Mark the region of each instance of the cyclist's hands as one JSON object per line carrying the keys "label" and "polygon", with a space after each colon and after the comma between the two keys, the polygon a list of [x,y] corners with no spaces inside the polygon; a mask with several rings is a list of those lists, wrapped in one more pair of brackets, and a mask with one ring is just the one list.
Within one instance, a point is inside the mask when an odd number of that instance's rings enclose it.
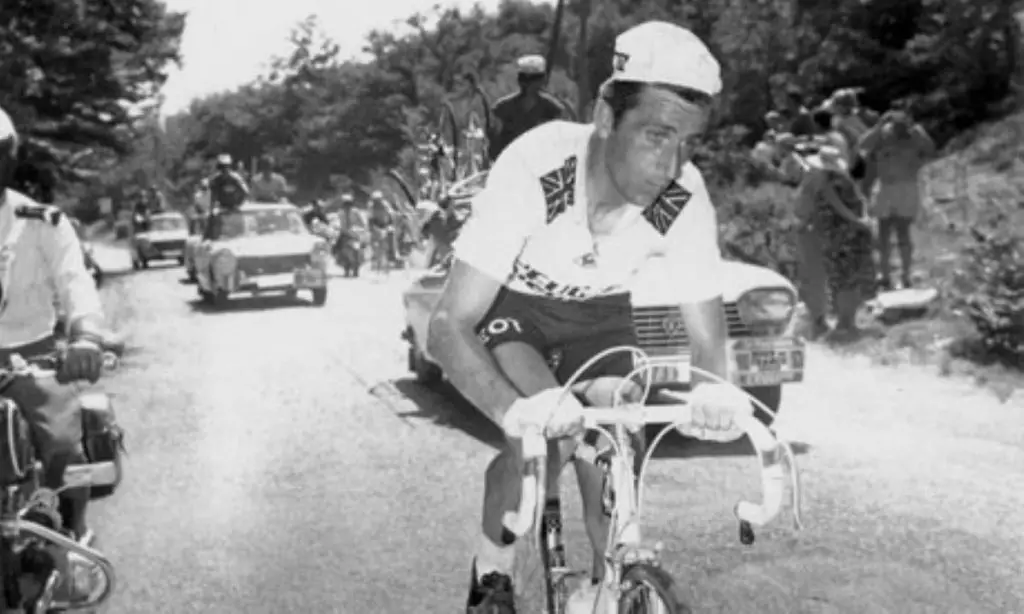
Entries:
{"label": "cyclist's hands", "polygon": [[99,379],[103,368],[103,351],[99,344],[89,340],[82,339],[69,343],[58,376],[58,382],[68,382],[84,380],[94,383]]}
{"label": "cyclist's hands", "polygon": [[623,403],[640,403],[643,399],[643,389],[634,381],[625,378],[613,376],[605,376],[577,383],[572,387],[574,391],[583,395],[591,406],[598,407],[611,407]]}
{"label": "cyclist's hands", "polygon": [[680,426],[679,430],[685,435],[708,441],[731,442],[741,437],[745,433],[737,426],[735,418],[738,415],[751,415],[753,411],[750,399],[740,390],[728,384],[700,382],[694,387],[689,399],[692,410],[692,420],[690,424]]}
{"label": "cyclist's hands", "polygon": [[531,396],[518,399],[508,410],[502,420],[502,427],[507,436],[520,439],[528,430],[540,430],[549,439],[574,436],[583,432],[583,407],[573,394],[565,394],[562,388],[551,388]]}

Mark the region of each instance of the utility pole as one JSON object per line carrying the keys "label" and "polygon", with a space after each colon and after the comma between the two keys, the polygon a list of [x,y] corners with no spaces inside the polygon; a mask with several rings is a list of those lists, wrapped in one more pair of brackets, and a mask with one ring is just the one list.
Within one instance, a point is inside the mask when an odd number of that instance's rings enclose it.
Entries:
{"label": "utility pole", "polygon": [[577,114],[578,120],[586,123],[590,119],[586,114],[590,104],[591,96],[591,89],[589,81],[588,44],[588,24],[592,6],[592,0],[576,0],[576,13],[580,24],[580,28],[576,51]]}

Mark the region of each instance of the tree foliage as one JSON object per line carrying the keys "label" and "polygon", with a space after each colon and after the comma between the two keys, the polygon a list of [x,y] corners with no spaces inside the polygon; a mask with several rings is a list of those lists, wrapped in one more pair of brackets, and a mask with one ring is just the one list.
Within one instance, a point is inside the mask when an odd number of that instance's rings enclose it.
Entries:
{"label": "tree foliage", "polygon": [[[716,129],[701,160],[711,178],[727,182],[745,178],[746,170],[737,161],[735,147],[761,133],[763,116],[770,106],[770,80],[781,78],[801,84],[814,102],[840,87],[863,87],[865,102],[880,109],[897,100],[913,102],[919,117],[941,141],[990,114],[990,104],[1006,97],[1017,66],[1018,30],[1009,3],[966,0],[839,0],[827,4],[808,0],[762,0],[747,2],[718,0],[605,0],[588,3],[569,1],[548,89],[574,106],[580,99],[579,83],[586,86],[582,107],[609,73],[615,36],[631,25],[653,17],[687,25],[708,42],[724,68],[726,88],[721,100]],[[189,157],[206,159],[224,150],[242,158],[267,153],[275,154],[307,194],[319,194],[337,184],[341,175],[358,184],[392,164],[412,164],[411,144],[423,126],[435,124],[444,98],[452,99],[459,115],[465,117],[473,101],[463,75],[474,73],[490,99],[515,91],[513,60],[524,53],[547,53],[554,11],[552,5],[506,0],[496,10],[441,8],[408,17],[402,32],[374,31],[367,36],[365,62],[342,61],[311,17],[296,28],[291,55],[278,61],[268,77],[234,92],[196,102],[181,121],[190,125]],[[588,36],[580,54],[581,16],[587,16]]]}
{"label": "tree foliage", "polygon": [[152,101],[166,79],[168,66],[178,60],[180,37],[185,26],[184,14],[168,12],[159,0],[4,0],[0,7],[0,105],[9,112],[24,138],[17,180],[20,187],[48,200],[57,185],[90,177],[129,152],[136,135],[136,125],[145,104]]}

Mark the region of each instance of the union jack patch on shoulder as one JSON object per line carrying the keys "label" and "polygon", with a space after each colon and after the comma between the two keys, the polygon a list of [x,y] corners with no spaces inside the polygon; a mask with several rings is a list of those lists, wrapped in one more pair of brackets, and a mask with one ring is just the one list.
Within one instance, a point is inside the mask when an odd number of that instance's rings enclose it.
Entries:
{"label": "union jack patch on shoulder", "polygon": [[547,209],[547,222],[549,223],[568,208],[573,206],[575,201],[575,187],[577,167],[577,156],[571,156],[564,161],[562,166],[545,174],[540,177],[540,182],[543,192]]}
{"label": "union jack patch on shoulder", "polygon": [[664,236],[692,197],[691,193],[674,181],[655,199],[652,204],[644,209],[643,216],[660,234]]}

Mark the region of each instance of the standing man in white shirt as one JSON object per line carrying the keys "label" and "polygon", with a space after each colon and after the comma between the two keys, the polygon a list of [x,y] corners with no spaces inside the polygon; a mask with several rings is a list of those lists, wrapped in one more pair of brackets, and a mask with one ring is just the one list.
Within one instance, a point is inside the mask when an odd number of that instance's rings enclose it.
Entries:
{"label": "standing man in white shirt", "polygon": [[[617,345],[636,346],[627,283],[653,256],[665,256],[666,284],[675,288],[692,345],[694,365],[727,379],[728,363],[716,216],[699,170],[689,160],[707,126],[712,102],[721,89],[720,66],[703,43],[688,30],[665,22],[646,22],[617,37],[613,76],[602,86],[591,126],[554,120],[535,128],[514,141],[499,157],[455,246],[455,261],[429,328],[429,348],[455,387],[507,433],[507,444],[486,471],[482,534],[472,568],[467,613],[514,614],[512,579],[515,537],[501,525],[503,512],[516,510],[520,498],[521,438],[524,427],[540,427],[550,439],[561,438],[551,453],[545,518],[560,518],[557,482],[561,468],[569,459],[582,424],[581,402],[608,404],[612,393],[633,368],[631,356],[621,354],[592,367],[574,396],[560,402],[561,383],[593,355]],[[720,441],[739,438],[732,416],[751,411],[749,400],[733,389],[694,375],[694,436]],[[594,578],[601,578],[608,523],[600,502],[602,474],[594,465],[577,460],[575,466],[582,495],[586,527],[594,550]]]}
{"label": "standing man in white shirt", "polygon": [[[53,334],[57,318],[55,302],[60,302],[67,314],[68,349],[57,381],[25,379],[14,382],[3,394],[18,404],[29,423],[44,466],[43,485],[54,490],[62,486],[65,469],[69,463],[85,462],[81,446],[82,422],[75,388],[61,384],[79,380],[97,381],[101,373],[104,321],[101,304],[94,281],[86,269],[79,240],[69,220],[58,208],[39,204],[9,187],[17,162],[18,135],[8,115],[0,108],[0,363],[6,365],[14,352],[28,358],[53,352],[56,346]],[[86,534],[85,509],[89,496],[88,488],[62,491],[60,507],[64,527],[80,539]],[[70,580],[71,574],[63,574],[67,581],[58,588],[63,597],[73,602],[89,597],[77,591],[85,588]]]}

